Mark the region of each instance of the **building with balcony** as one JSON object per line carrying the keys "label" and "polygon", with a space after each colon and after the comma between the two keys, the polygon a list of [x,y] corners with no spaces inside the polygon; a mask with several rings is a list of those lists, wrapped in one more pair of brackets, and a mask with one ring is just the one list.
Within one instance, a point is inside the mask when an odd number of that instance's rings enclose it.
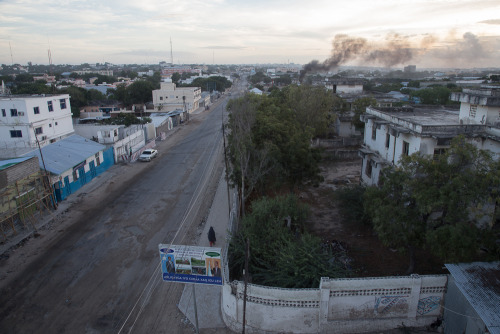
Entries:
{"label": "building with balcony", "polygon": [[442,154],[449,148],[452,139],[459,135],[463,135],[479,149],[490,151],[495,159],[500,159],[500,88],[487,88],[476,90],[465,89],[460,93],[452,93],[451,99],[461,102],[460,110],[453,110],[440,107],[429,108],[417,107],[393,108],[367,107],[365,115],[360,116],[365,123],[364,144],[359,153],[363,157],[361,179],[365,185],[378,185],[380,171],[387,166],[397,166],[401,157],[418,152],[424,155],[430,156]]}

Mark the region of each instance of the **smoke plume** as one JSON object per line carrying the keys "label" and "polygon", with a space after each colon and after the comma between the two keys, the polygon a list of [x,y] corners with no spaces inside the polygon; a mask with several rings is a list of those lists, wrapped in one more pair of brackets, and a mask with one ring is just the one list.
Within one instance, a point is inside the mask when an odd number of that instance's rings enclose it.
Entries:
{"label": "smoke plume", "polygon": [[350,61],[356,60],[368,64],[380,64],[387,67],[408,63],[418,57],[429,65],[449,67],[458,66],[468,66],[472,64],[494,58],[496,54],[492,46],[496,43],[500,43],[500,38],[495,39],[477,36],[470,32],[466,32],[460,37],[455,37],[451,31],[452,35],[440,40],[432,34],[427,34],[420,37],[420,44],[416,41],[412,44],[409,37],[393,34],[388,34],[382,43],[369,43],[366,39],[340,34],[335,36],[332,45],[331,57],[322,62],[314,60],[304,66],[300,74],[300,82],[308,72],[330,71]]}
{"label": "smoke plume", "polygon": [[328,71],[336,68],[349,61],[357,59],[362,60],[368,63],[380,63],[388,67],[407,62],[413,58],[416,49],[411,48],[409,42],[404,38],[396,34],[386,36],[386,42],[379,46],[374,44],[370,44],[366,39],[357,37],[352,37],[342,34],[336,35],[332,43],[332,49],[331,56],[321,63],[316,59],[305,65],[300,75],[300,82],[307,73],[314,71]]}

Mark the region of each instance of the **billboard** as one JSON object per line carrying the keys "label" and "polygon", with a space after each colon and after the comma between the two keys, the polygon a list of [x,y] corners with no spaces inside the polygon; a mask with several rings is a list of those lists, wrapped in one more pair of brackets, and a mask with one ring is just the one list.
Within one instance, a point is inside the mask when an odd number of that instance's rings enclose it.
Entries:
{"label": "billboard", "polygon": [[221,248],[178,245],[159,244],[159,248],[161,263],[162,276],[164,281],[218,285],[222,285]]}

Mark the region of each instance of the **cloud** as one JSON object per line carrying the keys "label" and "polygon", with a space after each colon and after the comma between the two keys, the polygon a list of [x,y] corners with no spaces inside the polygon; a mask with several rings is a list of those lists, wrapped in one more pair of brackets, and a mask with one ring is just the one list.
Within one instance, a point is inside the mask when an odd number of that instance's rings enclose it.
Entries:
{"label": "cloud", "polygon": [[486,20],[478,22],[479,23],[489,24],[494,25],[500,25],[500,19],[489,19],[491,20]]}

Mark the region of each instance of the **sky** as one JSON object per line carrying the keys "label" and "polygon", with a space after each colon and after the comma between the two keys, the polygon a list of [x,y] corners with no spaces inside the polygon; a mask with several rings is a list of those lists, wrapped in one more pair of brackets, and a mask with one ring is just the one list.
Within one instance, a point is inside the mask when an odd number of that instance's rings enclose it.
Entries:
{"label": "sky", "polygon": [[111,63],[116,64],[154,64],[163,61],[179,64],[230,64],[285,63],[306,64],[316,59],[320,64],[331,64],[328,60],[334,57],[333,66],[349,65],[399,68],[411,64],[421,68],[449,68],[500,67],[500,0],[321,0],[256,0],[252,1],[230,0],[85,0],[0,0],[0,64],[49,64],[49,48],[53,64]]}

